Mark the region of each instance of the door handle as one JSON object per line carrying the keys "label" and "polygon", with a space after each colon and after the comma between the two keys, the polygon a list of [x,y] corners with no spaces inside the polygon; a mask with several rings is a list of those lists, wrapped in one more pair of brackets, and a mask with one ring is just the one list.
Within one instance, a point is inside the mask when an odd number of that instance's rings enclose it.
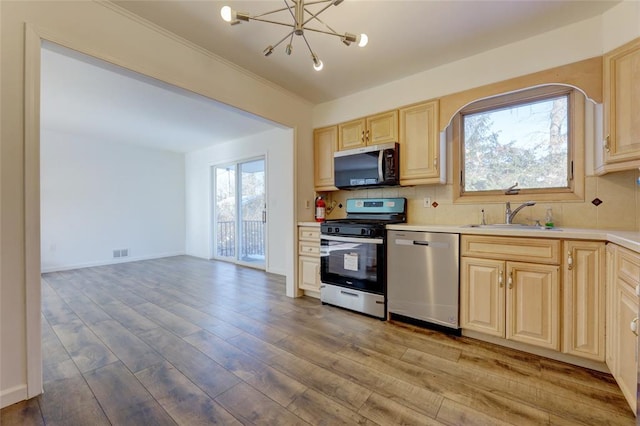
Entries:
{"label": "door handle", "polygon": [[267,212],[266,214],[266,210],[263,210],[262,213],[262,222],[265,223],[266,223],[266,218],[267,220],[266,216]]}

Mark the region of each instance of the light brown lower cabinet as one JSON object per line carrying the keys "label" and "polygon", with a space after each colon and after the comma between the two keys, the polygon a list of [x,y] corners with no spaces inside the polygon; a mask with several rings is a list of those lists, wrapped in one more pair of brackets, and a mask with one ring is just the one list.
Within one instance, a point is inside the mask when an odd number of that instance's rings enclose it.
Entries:
{"label": "light brown lower cabinet", "polygon": [[316,295],[320,290],[320,231],[319,227],[301,226],[298,229],[298,288],[302,290],[313,292],[311,295]]}
{"label": "light brown lower cabinet", "polygon": [[[518,261],[527,257],[529,239],[519,238],[475,236],[463,235],[461,247],[461,325],[463,329],[476,331],[510,340],[560,351],[560,291],[559,240],[535,239],[535,258],[540,259],[541,263],[534,263]],[[486,257],[497,257],[492,260]]]}
{"label": "light brown lower cabinet", "polygon": [[638,298],[635,287],[640,286],[640,254],[631,251],[619,246],[608,244],[607,252],[607,320],[606,346],[608,350],[606,357],[606,362],[634,413],[636,412],[636,396],[638,359],[637,354]]}
{"label": "light brown lower cabinet", "polygon": [[550,349],[559,350],[559,326],[560,304],[559,269],[558,265],[550,265],[482,259],[463,257],[461,276],[461,323],[464,328],[519,342],[530,344]]}
{"label": "light brown lower cabinet", "polygon": [[563,241],[563,252],[565,256],[563,268],[563,302],[564,314],[562,323],[563,327],[563,339],[562,352],[598,361],[605,361],[605,246],[604,242],[586,241]]}

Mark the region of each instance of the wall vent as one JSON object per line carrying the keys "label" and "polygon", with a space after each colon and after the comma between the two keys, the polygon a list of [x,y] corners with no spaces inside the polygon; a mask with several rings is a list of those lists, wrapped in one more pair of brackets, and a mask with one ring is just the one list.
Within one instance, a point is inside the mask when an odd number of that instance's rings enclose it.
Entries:
{"label": "wall vent", "polygon": [[113,258],[127,257],[129,256],[128,251],[128,249],[114,249],[113,252]]}

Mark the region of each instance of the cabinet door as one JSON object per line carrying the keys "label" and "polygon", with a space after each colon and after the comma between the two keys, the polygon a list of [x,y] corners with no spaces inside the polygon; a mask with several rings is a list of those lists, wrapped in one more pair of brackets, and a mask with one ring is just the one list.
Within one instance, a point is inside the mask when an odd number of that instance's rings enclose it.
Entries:
{"label": "cabinet door", "polygon": [[604,56],[604,85],[605,151],[605,163],[611,163],[625,161],[640,160],[640,38],[639,38],[609,53]]}
{"label": "cabinet door", "polygon": [[604,361],[605,317],[605,309],[604,260],[605,244],[600,242],[576,241],[565,241],[563,246],[566,257],[564,266],[563,299],[564,314],[563,321],[563,352],[599,361]]}
{"label": "cabinet door", "polygon": [[337,125],[314,130],[314,182],[316,191],[336,190],[334,183],[334,162],[333,155],[337,148]]}
{"label": "cabinet door", "polygon": [[560,350],[559,337],[560,323],[559,325],[560,305],[559,267],[554,265],[547,265],[511,262],[507,262],[507,268],[506,323],[506,338],[516,341],[556,350]]}
{"label": "cabinet door", "polygon": [[379,114],[366,118],[365,140],[367,145],[373,145],[399,141],[398,140],[398,110],[388,112]]}
{"label": "cabinet door", "polygon": [[614,372],[616,368],[616,358],[614,357],[615,339],[616,333],[612,332],[616,321],[616,305],[615,301],[616,289],[616,245],[612,244],[607,244],[606,249],[606,337],[606,349],[605,354],[606,363],[610,371]]}
{"label": "cabinet door", "polygon": [[365,125],[366,127],[365,118],[343,123],[338,125],[339,137],[338,148],[340,151],[362,147],[366,146],[365,131]]}
{"label": "cabinet door", "polygon": [[299,256],[298,260],[299,262],[299,267],[298,271],[299,275],[298,286],[301,289],[319,292],[320,288],[320,259],[316,257]]}
{"label": "cabinet door", "polygon": [[430,102],[400,109],[400,132],[399,136],[400,152],[400,176],[402,185],[411,185],[435,183],[441,183],[440,156],[445,154],[440,152],[439,121],[439,106],[438,101]]}
{"label": "cabinet door", "polygon": [[461,301],[461,328],[472,330],[504,338],[505,324],[505,315],[504,282],[505,262],[494,260],[462,257],[461,262]]}
{"label": "cabinet door", "polygon": [[617,358],[616,363],[616,369],[612,372],[625,397],[629,403],[634,413],[636,412],[637,363],[636,351],[637,349],[637,336],[630,328],[631,321],[637,320],[638,312],[638,306],[637,297],[629,285],[622,280],[618,279],[615,298],[617,318],[614,324],[615,341],[614,356]]}

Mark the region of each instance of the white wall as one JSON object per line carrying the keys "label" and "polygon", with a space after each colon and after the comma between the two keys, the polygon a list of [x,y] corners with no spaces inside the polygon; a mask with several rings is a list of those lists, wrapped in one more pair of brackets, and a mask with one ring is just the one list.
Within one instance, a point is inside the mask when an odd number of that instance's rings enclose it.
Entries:
{"label": "white wall", "polygon": [[[41,133],[41,263],[43,272],[182,254],[185,246],[185,216],[184,212],[185,186],[184,154],[101,140],[88,140],[81,136],[43,129]],[[129,249],[129,258],[113,258],[113,249]]]}
{"label": "white wall", "polygon": [[211,170],[212,166],[253,158],[262,155],[266,156],[266,177],[268,202],[267,209],[268,214],[267,231],[267,258],[266,271],[286,275],[291,268],[287,268],[290,253],[295,251],[293,244],[294,230],[291,225],[294,221],[292,206],[293,200],[294,186],[292,145],[293,141],[293,130],[275,129],[267,132],[186,154],[186,212],[187,216],[186,249],[187,254],[210,259],[212,251],[211,245],[212,225],[211,221],[212,187]]}
{"label": "white wall", "polygon": [[598,56],[640,35],[640,1],[626,0],[603,15],[488,51],[367,90],[342,98],[314,106],[313,127],[319,127],[334,124],[367,115],[493,83]]}

